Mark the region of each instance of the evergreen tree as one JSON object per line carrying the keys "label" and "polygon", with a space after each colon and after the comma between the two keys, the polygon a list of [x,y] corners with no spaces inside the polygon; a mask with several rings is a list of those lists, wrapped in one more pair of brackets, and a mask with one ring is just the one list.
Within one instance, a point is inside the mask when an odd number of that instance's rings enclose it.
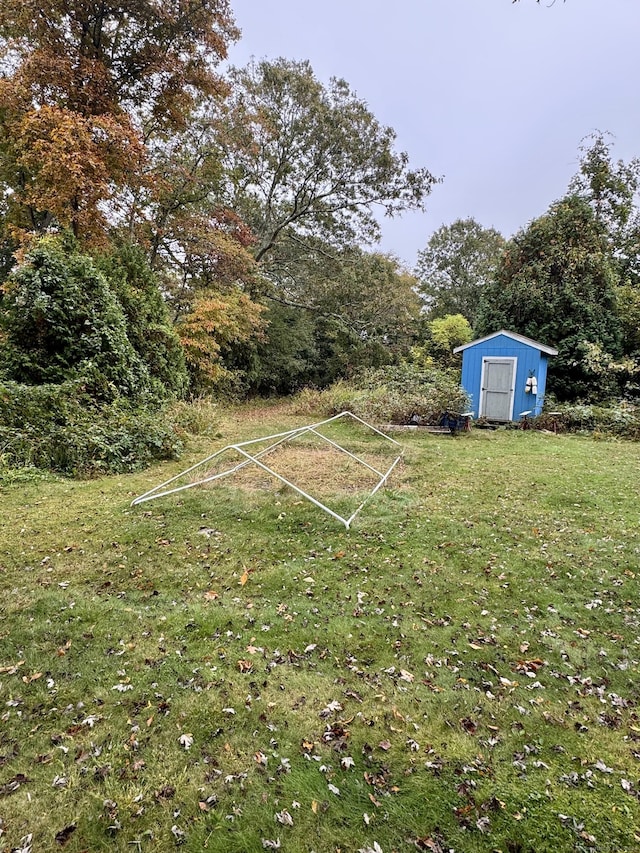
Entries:
{"label": "evergreen tree", "polygon": [[0,372],[4,378],[29,385],[58,384],[71,379],[81,380],[86,391],[96,400],[108,401],[120,396],[138,400],[147,395],[151,387],[149,371],[127,336],[127,322],[122,306],[91,258],[77,251],[58,238],[46,237],[39,240],[6,282],[0,312],[0,325],[5,343],[0,349]]}
{"label": "evergreen tree", "polygon": [[[502,328],[522,334],[557,348],[559,353],[552,361],[547,388],[561,399],[601,399],[617,392],[615,373],[601,370],[602,360],[619,358],[621,351],[621,327],[615,300],[616,271],[606,231],[587,202],[576,196],[569,196],[551,206],[547,213],[518,233],[506,246],[493,283],[487,288],[476,326],[478,335],[490,334]],[[592,364],[597,352],[598,365]]]}

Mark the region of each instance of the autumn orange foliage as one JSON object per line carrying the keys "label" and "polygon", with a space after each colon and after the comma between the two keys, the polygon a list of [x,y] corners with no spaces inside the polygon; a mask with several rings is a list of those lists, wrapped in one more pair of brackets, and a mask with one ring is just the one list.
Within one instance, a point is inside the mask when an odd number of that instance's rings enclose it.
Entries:
{"label": "autumn orange foliage", "polygon": [[264,308],[239,291],[223,294],[211,292],[197,299],[191,312],[183,318],[178,327],[178,333],[183,346],[187,363],[197,387],[201,388],[222,386],[233,376],[225,366],[223,359],[224,350],[232,345],[245,342],[260,335],[264,325],[262,315]]}

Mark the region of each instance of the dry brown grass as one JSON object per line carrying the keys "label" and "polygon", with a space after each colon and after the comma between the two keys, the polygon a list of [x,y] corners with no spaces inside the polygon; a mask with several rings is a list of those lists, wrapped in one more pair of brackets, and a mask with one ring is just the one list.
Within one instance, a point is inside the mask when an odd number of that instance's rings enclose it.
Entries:
{"label": "dry brown grass", "polygon": [[[372,490],[381,478],[351,457],[328,445],[318,446],[295,442],[283,445],[261,457],[261,461],[278,474],[314,496],[321,497],[348,495]],[[256,464],[250,463],[229,476],[213,482],[209,485],[214,488],[218,482],[250,492],[263,491],[279,491],[288,487]],[[386,472],[392,460],[389,456],[370,452],[359,452],[358,456],[382,474]],[[198,479],[223,471],[242,460],[234,450],[215,461],[217,465],[206,473],[199,471]]]}

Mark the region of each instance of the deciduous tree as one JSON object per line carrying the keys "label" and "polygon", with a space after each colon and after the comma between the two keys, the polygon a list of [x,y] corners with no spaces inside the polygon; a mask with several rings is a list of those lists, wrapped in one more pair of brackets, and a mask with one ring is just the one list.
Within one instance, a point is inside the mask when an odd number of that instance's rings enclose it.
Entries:
{"label": "deciduous tree", "polygon": [[154,134],[167,134],[186,127],[197,102],[226,90],[214,67],[226,54],[227,42],[238,35],[226,0],[170,0],[160,5],[150,0],[90,1],[70,4],[67,0],[6,0],[0,10],[0,65],[4,73],[0,83],[0,144],[2,189],[11,192],[9,216],[18,232],[43,230],[54,221],[83,237],[98,239],[108,222],[104,204],[116,201],[118,190],[136,185],[144,155],[144,143]]}
{"label": "deciduous tree", "polygon": [[196,391],[242,389],[244,378],[242,370],[234,369],[225,358],[234,348],[260,336],[263,325],[261,315],[264,308],[251,300],[247,295],[236,290],[223,294],[210,291],[196,299],[190,312],[181,318],[177,328],[184,349],[188,367],[192,378],[192,388]]}
{"label": "deciduous tree", "polygon": [[492,279],[501,253],[505,245],[505,240],[499,232],[492,228],[484,228],[473,218],[457,219],[450,225],[443,225],[431,236],[425,249],[419,253],[415,273],[419,282],[418,288],[430,318],[441,317],[451,314],[462,314],[474,326],[482,291]]}
{"label": "deciduous tree", "polygon": [[460,367],[460,356],[453,353],[453,349],[472,340],[472,329],[467,319],[461,313],[434,318],[427,323],[428,340],[425,346],[421,349],[433,359],[439,365],[443,367]]}
{"label": "deciduous tree", "polygon": [[610,134],[596,132],[585,139],[580,148],[579,171],[570,182],[569,192],[585,199],[593,209],[597,222],[606,229],[615,252],[622,251],[627,238],[628,229],[633,225],[634,216],[637,212],[636,200],[640,182],[640,159],[634,158],[628,162],[619,159],[615,162],[612,155],[613,141]]}
{"label": "deciduous tree", "polygon": [[238,286],[247,291],[255,290],[255,262],[250,249],[254,236],[240,217],[225,204],[223,173],[213,127],[200,116],[193,116],[191,127],[167,140],[155,140],[149,146],[148,179],[131,200],[130,235],[145,246],[150,265],[163,276],[165,290],[175,318],[190,311],[194,300],[209,288],[221,293]]}
{"label": "deciduous tree", "polygon": [[84,116],[125,113],[134,119],[137,126],[147,131],[152,123],[170,130],[185,127],[194,106],[204,97],[216,94],[223,85],[215,67],[226,55],[228,43],[238,37],[228,0],[167,0],[160,4],[151,0],[86,0],[82,3],[65,0],[4,0],[0,14],[0,58],[13,69],[9,76],[12,86],[31,95],[34,105],[57,105]]}
{"label": "deciduous tree", "polygon": [[256,235],[255,258],[276,281],[289,243],[304,243],[313,237],[334,248],[375,241],[379,234],[378,212],[392,216],[405,210],[421,208],[436,179],[425,169],[410,169],[407,153],[395,151],[395,132],[377,120],[364,101],[355,95],[345,81],[333,78],[326,87],[317,79],[309,63],[282,60],[254,62],[231,73],[232,90],[223,138],[234,206]]}

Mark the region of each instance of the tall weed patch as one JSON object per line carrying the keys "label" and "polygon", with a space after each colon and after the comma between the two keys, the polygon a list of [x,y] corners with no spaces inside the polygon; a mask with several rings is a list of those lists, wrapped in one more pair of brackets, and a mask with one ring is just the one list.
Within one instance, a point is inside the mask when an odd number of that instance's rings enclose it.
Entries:
{"label": "tall weed patch", "polygon": [[551,429],[555,431],[592,434],[640,440],[640,406],[624,402],[616,402],[609,405],[567,404],[554,405],[552,414],[545,412],[533,421],[535,426],[542,429]]}
{"label": "tall weed patch", "polygon": [[469,406],[468,397],[459,384],[458,371],[435,368],[418,368],[414,365],[406,364],[364,371],[348,381],[340,380],[325,391],[317,392],[304,391],[298,399],[301,412],[317,404],[328,414],[350,411],[366,420],[400,424],[407,423],[413,418],[419,418],[421,422],[434,424],[438,422],[444,412],[462,412]]}

